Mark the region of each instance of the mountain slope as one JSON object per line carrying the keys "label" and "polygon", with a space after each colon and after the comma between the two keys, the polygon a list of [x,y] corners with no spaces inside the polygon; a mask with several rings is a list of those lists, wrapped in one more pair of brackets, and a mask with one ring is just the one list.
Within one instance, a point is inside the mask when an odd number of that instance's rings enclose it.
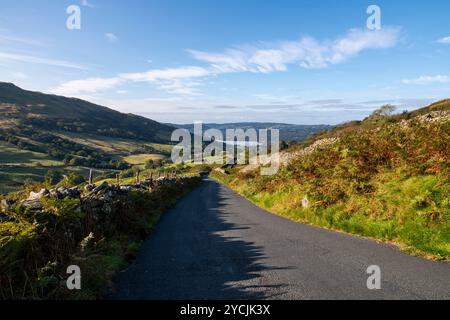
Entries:
{"label": "mountain slope", "polygon": [[131,155],[136,155],[143,159],[167,156],[169,152],[170,135],[174,128],[136,115],[122,113],[82,100],[23,90],[12,84],[0,82],[0,194],[17,190],[24,184],[43,181],[48,172],[58,171],[60,175],[73,173],[87,177],[91,168],[96,168],[96,176],[106,174],[112,170],[123,170],[133,165],[127,158]]}
{"label": "mountain slope", "polygon": [[124,114],[102,106],[78,99],[46,94],[24,90],[10,83],[0,82],[0,124],[2,128],[12,127],[20,125],[30,125],[36,128],[54,131],[58,130],[72,132],[94,133],[112,137],[138,139],[162,143],[170,141],[170,135],[174,128],[143,117],[131,114]]}

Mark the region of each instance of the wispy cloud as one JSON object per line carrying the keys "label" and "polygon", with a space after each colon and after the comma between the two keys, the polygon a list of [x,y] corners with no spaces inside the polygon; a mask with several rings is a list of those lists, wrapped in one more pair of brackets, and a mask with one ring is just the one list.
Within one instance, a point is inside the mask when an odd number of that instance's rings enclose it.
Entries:
{"label": "wispy cloud", "polygon": [[[260,43],[256,45],[243,45],[238,47],[226,49],[222,52],[214,53],[195,50],[187,50],[193,58],[206,64],[206,66],[183,66],[176,68],[157,69],[141,72],[120,74],[111,79],[121,80],[110,82],[111,78],[102,79],[112,86],[120,85],[127,81],[134,82],[147,82],[153,84],[158,88],[169,93],[181,95],[199,95],[198,87],[202,84],[203,79],[212,76],[217,76],[221,74],[249,72],[256,73],[266,73],[287,71],[289,65],[297,65],[305,69],[318,68],[325,68],[331,65],[342,63],[368,49],[383,49],[395,46],[400,36],[400,28],[386,28],[376,31],[353,29],[347,32],[345,36],[336,39],[332,41],[319,41],[310,37],[305,37],[297,41],[280,41],[276,43]],[[55,90],[62,93],[69,94],[89,93],[111,88],[109,85],[105,87],[98,85],[91,87],[92,79],[71,81],[63,84]],[[100,83],[101,79],[95,78],[95,83]],[[111,34],[111,40],[118,38]]]}
{"label": "wispy cloud", "polygon": [[250,111],[254,112],[275,113],[281,114],[313,112],[320,113],[331,113],[342,114],[348,112],[353,114],[358,113],[365,115],[369,115],[374,110],[387,103],[395,105],[400,110],[406,109],[410,110],[427,105],[434,101],[434,99],[400,99],[384,101],[367,101],[361,102],[355,101],[351,102],[340,99],[330,99],[326,100],[319,100],[313,101],[281,104],[269,104],[239,105],[217,105],[212,108],[236,110],[244,113]]}
{"label": "wispy cloud", "polygon": [[385,28],[375,31],[355,29],[348,31],[346,35],[331,41],[319,41],[311,37],[305,37],[297,41],[283,41],[273,44],[261,43],[257,45],[246,45],[227,49],[223,52],[219,53],[214,53],[195,50],[187,50],[197,60],[209,63],[218,73],[245,72],[251,72],[266,73],[278,71],[287,71],[288,65],[295,64],[307,69],[318,68],[324,68],[332,64],[338,64],[358,55],[362,51],[370,49],[383,49],[395,46],[400,37],[400,28]]}
{"label": "wispy cloud", "polygon": [[105,33],[105,35],[108,41],[112,43],[114,43],[118,41],[119,40],[117,36],[113,33]]}
{"label": "wispy cloud", "polygon": [[161,80],[170,80],[188,78],[193,78],[204,77],[210,75],[211,71],[207,69],[201,67],[191,66],[186,66],[178,68],[156,69],[145,72],[137,73],[130,73],[122,74],[121,77],[128,80],[137,81],[144,81],[151,82]]}
{"label": "wispy cloud", "polygon": [[444,37],[436,41],[439,43],[444,44],[450,44],[450,36],[446,36],[448,37]]}
{"label": "wispy cloud", "polygon": [[38,46],[44,46],[44,43],[40,41],[33,39],[25,38],[12,35],[0,34],[0,44],[5,43],[9,43],[13,42],[18,43],[29,45]]}
{"label": "wispy cloud", "polygon": [[424,75],[417,78],[409,79],[404,79],[401,81],[405,84],[420,85],[426,85],[436,83],[446,83],[450,82],[450,77],[446,75],[431,75],[433,76],[428,75]]}
{"label": "wispy cloud", "polygon": [[50,90],[51,93],[62,95],[77,95],[83,93],[95,93],[99,91],[111,89],[123,83],[123,79],[119,78],[88,78],[90,79],[76,80],[67,82],[57,87]]}
{"label": "wispy cloud", "polygon": [[335,104],[339,104],[343,103],[343,100],[341,99],[325,99],[321,100],[315,100],[308,102],[315,105],[324,105]]}
{"label": "wispy cloud", "polygon": [[[325,101],[290,102],[283,105],[273,105],[269,103],[251,104],[245,102],[237,103],[198,98],[194,99],[187,99],[183,97],[170,97],[159,99],[127,99],[105,98],[94,96],[91,100],[101,105],[111,106],[123,112],[132,112],[158,121],[167,122],[169,118],[171,123],[192,123],[201,119],[205,122],[225,123],[230,122],[249,121],[249,113],[254,122],[273,122],[303,124],[338,124],[346,121],[365,118],[382,105],[388,103],[397,106],[397,111],[412,110],[429,104],[437,99],[400,99],[385,101],[364,101],[328,98],[329,104],[324,105]],[[334,101],[341,103],[331,103]]]}
{"label": "wispy cloud", "polygon": [[199,79],[211,75],[211,71],[205,68],[193,66],[183,66],[185,67],[161,69],[156,69],[144,72],[120,74],[119,77],[125,80],[136,82],[148,82],[156,85],[159,89],[172,94],[183,95],[198,95],[199,93],[197,88],[201,85],[200,81],[195,79]]}
{"label": "wispy cloud", "polygon": [[178,68],[159,69],[151,70],[146,72],[122,74],[119,76],[123,79],[138,82],[145,82],[154,83],[160,89],[169,93],[183,95],[197,95],[199,93],[196,87],[200,86],[200,82],[192,79],[202,78],[212,74],[210,70],[201,67],[191,66],[186,66]]}
{"label": "wispy cloud", "polygon": [[191,96],[196,96],[201,94],[199,90],[197,89],[201,84],[200,82],[196,81],[188,81],[179,79],[175,79],[173,80],[165,81],[158,84],[158,88],[169,93],[178,95]]}
{"label": "wispy cloud", "polygon": [[197,78],[201,78],[210,74],[209,70],[198,67],[190,66],[185,67],[164,69],[157,69],[139,73],[128,73],[120,74],[115,77],[109,78],[91,78],[66,82],[55,88],[51,89],[52,93],[64,95],[75,95],[89,93],[94,93],[114,88],[127,82],[147,82],[155,84],[158,88],[169,93],[181,95],[198,95],[196,88],[201,84],[193,79]]}
{"label": "wispy cloud", "polygon": [[44,58],[27,55],[14,53],[4,52],[0,52],[0,61],[13,61],[29,63],[47,65],[61,67],[84,70],[88,69],[86,67],[78,64],[73,63],[63,60]]}

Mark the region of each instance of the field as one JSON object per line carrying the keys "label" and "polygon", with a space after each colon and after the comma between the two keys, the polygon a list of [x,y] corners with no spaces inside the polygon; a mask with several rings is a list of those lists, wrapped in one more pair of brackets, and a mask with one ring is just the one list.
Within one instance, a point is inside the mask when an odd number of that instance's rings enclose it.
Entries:
{"label": "field", "polygon": [[[26,150],[22,150],[6,142],[0,141],[0,194],[5,194],[16,191],[21,188],[24,184],[36,182],[42,182],[49,170],[57,170],[68,174],[73,173],[87,178],[89,176],[90,168],[78,166],[66,166],[63,162],[58,161],[43,153],[34,152]],[[100,176],[113,170],[107,170],[93,169],[95,176]]]}
{"label": "field", "polygon": [[[59,170],[67,174],[73,173],[82,176],[86,179],[89,177],[90,168],[82,167],[77,166],[73,167],[61,165],[62,166],[48,166],[50,167],[42,166],[21,166],[1,167],[0,176],[0,194],[5,194],[19,190],[25,184],[37,182],[42,182],[49,170]],[[96,176],[101,176],[108,172],[108,170],[100,170],[94,169],[93,171]]]}
{"label": "field", "polygon": [[21,150],[16,147],[5,142],[0,141],[0,166],[18,165],[26,167],[47,166],[59,166],[63,164],[62,162],[53,159],[47,155],[42,153],[34,152],[25,150]]}
{"label": "field", "polygon": [[70,133],[63,132],[56,134],[61,137],[83,145],[88,146],[103,152],[121,157],[137,150],[154,150],[155,153],[162,154],[170,154],[172,148],[170,145],[151,143],[143,141],[103,136],[94,134]]}
{"label": "field", "polygon": [[164,155],[158,154],[139,154],[135,155],[131,155],[123,158],[124,161],[132,165],[144,165],[146,161],[151,160],[162,160],[166,158]]}
{"label": "field", "polygon": [[[42,182],[49,170],[57,170],[67,174],[73,173],[87,178],[89,175],[90,168],[82,166],[69,166],[49,156],[48,154],[21,149],[14,145],[0,140],[0,195],[19,190],[23,184],[35,182]],[[136,140],[109,137],[92,134],[57,132],[58,136],[81,145],[85,145],[102,153],[111,156],[113,159],[123,161],[132,166],[136,166],[142,169],[147,160],[165,160],[170,153],[172,146],[168,145],[152,143]],[[94,169],[94,173],[96,177],[100,177],[107,173],[116,171],[111,169]],[[36,144],[36,140],[32,143]]]}

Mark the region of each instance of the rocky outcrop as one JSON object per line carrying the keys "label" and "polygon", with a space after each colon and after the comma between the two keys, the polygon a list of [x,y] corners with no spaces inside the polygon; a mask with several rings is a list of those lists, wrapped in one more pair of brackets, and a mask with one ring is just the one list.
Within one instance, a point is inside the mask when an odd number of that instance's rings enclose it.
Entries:
{"label": "rocky outcrop", "polygon": [[[279,153],[278,163],[282,166],[286,166],[290,164],[294,160],[298,158],[306,156],[315,152],[319,152],[330,146],[336,144],[339,140],[339,138],[325,138],[315,142],[311,145],[303,149],[295,151],[283,151]],[[239,171],[242,173],[247,173],[256,170],[260,168],[260,164],[249,164],[244,167]],[[274,160],[269,156],[265,157],[259,156],[256,162],[254,159],[250,162],[269,163],[272,161],[278,161],[276,159]]]}
{"label": "rocky outcrop", "polygon": [[33,210],[38,210],[42,209],[42,205],[41,200],[45,197],[56,199],[75,198],[79,198],[81,195],[81,190],[77,187],[70,188],[62,187],[57,187],[59,188],[49,190],[47,189],[41,189],[41,191],[37,193],[35,192],[31,192],[27,199],[22,202],[22,206],[28,209]]}
{"label": "rocky outcrop", "polygon": [[0,202],[0,223],[7,222],[15,222],[15,219],[7,214],[5,213],[9,211],[15,203],[15,201],[8,199],[2,199]]}
{"label": "rocky outcrop", "polygon": [[62,187],[58,187],[60,188],[50,190],[49,193],[50,197],[58,199],[73,198],[79,198],[81,195],[81,190],[77,187],[70,188]]}
{"label": "rocky outcrop", "polygon": [[306,209],[310,207],[310,202],[307,196],[306,196],[302,199],[301,204],[302,208]]}
{"label": "rocky outcrop", "polygon": [[7,199],[2,199],[0,202],[0,211],[2,210],[6,210],[11,208],[14,204],[15,202],[11,200]]}
{"label": "rocky outcrop", "polygon": [[50,194],[49,190],[47,189],[41,189],[41,191],[37,193],[33,192],[30,193],[27,199],[22,202],[22,206],[31,210],[38,210],[42,209],[42,206],[41,199],[46,196]]}

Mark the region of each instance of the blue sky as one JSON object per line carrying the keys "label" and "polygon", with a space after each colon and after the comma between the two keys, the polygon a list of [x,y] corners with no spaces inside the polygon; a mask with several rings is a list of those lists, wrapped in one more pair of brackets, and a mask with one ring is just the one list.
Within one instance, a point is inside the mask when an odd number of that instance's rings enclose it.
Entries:
{"label": "blue sky", "polygon": [[[197,121],[212,122],[263,121],[305,124],[334,124],[353,119],[361,119],[381,104],[390,103],[397,105],[399,110],[416,108],[429,102],[450,96],[450,1],[378,1],[348,0],[344,1],[196,0],[114,0],[59,0],[24,0],[10,1],[2,0],[0,14],[0,81],[13,82],[27,89],[82,98],[125,112],[140,114],[159,121],[181,123]],[[381,30],[370,30],[366,28],[367,7],[374,4],[381,8]],[[66,27],[67,9],[72,4],[81,8],[81,30],[70,30]]]}

